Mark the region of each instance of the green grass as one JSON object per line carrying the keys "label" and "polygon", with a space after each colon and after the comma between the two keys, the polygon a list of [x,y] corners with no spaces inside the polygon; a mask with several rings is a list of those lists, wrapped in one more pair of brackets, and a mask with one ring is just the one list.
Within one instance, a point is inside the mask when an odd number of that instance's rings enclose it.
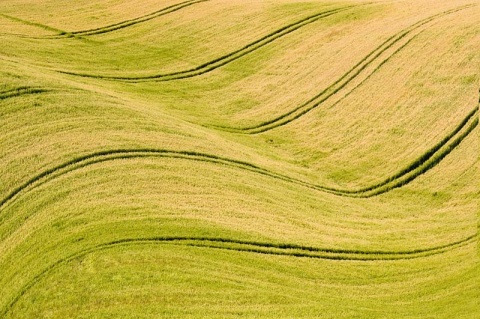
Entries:
{"label": "green grass", "polygon": [[104,0],[94,3],[82,0],[65,6],[58,1],[8,0],[0,3],[0,283],[0,318],[477,318],[479,314],[479,166],[478,121],[480,66],[478,1],[341,2],[325,1],[200,1]]}

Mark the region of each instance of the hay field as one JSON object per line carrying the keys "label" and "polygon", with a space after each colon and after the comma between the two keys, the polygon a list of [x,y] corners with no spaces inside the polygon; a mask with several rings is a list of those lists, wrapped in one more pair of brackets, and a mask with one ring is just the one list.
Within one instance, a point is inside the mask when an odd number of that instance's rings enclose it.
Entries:
{"label": "hay field", "polygon": [[0,318],[480,318],[479,171],[480,1],[474,0],[321,1],[317,0],[102,0],[96,1],[2,0],[0,6]]}

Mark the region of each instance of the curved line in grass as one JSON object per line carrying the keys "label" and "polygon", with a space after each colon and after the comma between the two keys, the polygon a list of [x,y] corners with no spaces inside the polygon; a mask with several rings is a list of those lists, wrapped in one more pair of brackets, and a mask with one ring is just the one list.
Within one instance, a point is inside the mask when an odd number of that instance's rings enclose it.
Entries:
{"label": "curved line in grass", "polygon": [[[417,22],[414,24],[390,37],[374,50],[362,59],[355,65],[338,79],[312,98],[291,110],[281,115],[258,124],[246,127],[234,127],[214,125],[208,125],[211,127],[229,132],[247,134],[259,134],[284,125],[288,124],[306,114],[319,106],[348,85],[352,81],[357,78],[368,67],[373,64],[382,53],[391,48],[401,40],[414,31],[427,24],[434,21],[438,18],[469,8],[477,6],[473,4],[468,5],[446,11],[432,16]],[[372,70],[363,80],[350,91],[347,95],[357,88],[375,73],[378,69],[420,34],[423,30],[410,38],[382,61],[379,61],[379,65]]]}
{"label": "curved line in grass", "polygon": [[1,13],[0,12],[0,16],[1,16],[10,20],[24,24],[44,29],[45,30],[62,34],[62,33],[66,33],[65,31],[57,29],[57,28],[50,27],[50,26],[35,22],[25,20],[20,18],[5,14]]}
{"label": "curved line in grass", "polygon": [[382,194],[407,184],[436,165],[462,142],[478,125],[478,108],[475,108],[458,126],[438,143],[402,170],[380,182],[373,185],[353,190],[332,188],[311,183],[267,170],[251,163],[210,154],[190,151],[178,151],[163,149],[116,149],[97,152],[78,157],[42,172],[16,188],[0,201],[0,209],[7,205],[19,194],[25,191],[39,186],[50,180],[67,173],[93,164],[118,159],[150,157],[178,158],[226,165],[245,170],[280,180],[293,183],[319,191],[330,193],[334,195],[361,198],[366,198]]}
{"label": "curved line in grass", "polygon": [[172,5],[142,16],[101,27],[91,29],[75,31],[64,31],[45,25],[38,23],[25,20],[5,14],[0,14],[0,15],[13,21],[19,22],[24,24],[33,26],[57,33],[56,35],[38,36],[30,36],[19,34],[13,34],[5,33],[1,35],[12,35],[23,38],[44,39],[58,39],[87,36],[107,33],[128,27],[137,24],[148,21],[167,14],[198,3],[205,2],[211,0],[189,0]]}
{"label": "curved line in grass", "polygon": [[21,86],[19,87],[18,87],[6,90],[0,91],[0,95],[8,94],[14,92],[21,91],[19,90],[24,90],[32,88],[32,87],[25,86]]}
{"label": "curved line in grass", "polygon": [[[407,166],[395,174],[378,183],[373,186],[362,188],[358,191],[366,192],[385,185],[400,178],[413,171],[421,167],[437,154],[439,160],[433,162],[425,168],[424,172],[435,165],[455,148],[463,139],[467,137],[470,133],[478,124],[478,107],[469,112],[467,115],[455,128],[455,129],[446,136],[440,141]],[[469,122],[471,122],[470,126],[456,139],[450,144],[446,151],[440,153],[439,151],[463,129],[464,129]],[[412,177],[409,181],[414,179]]]}
{"label": "curved line in grass", "polygon": [[5,99],[24,95],[41,93],[48,92],[49,90],[37,87],[20,87],[16,88],[0,92],[0,101]]}
{"label": "curved line in grass", "polygon": [[[214,70],[224,65],[234,61],[252,52],[281,37],[315,21],[334,14],[360,5],[353,5],[326,11],[313,15],[281,28],[235,51],[190,69],[168,73],[136,77],[99,75],[58,70],[56,71],[65,74],[83,77],[134,82],[153,81],[168,81],[188,78],[201,75]],[[388,39],[378,48],[372,52],[363,59],[348,72],[328,88],[310,100],[293,110],[276,119],[268,121],[259,125],[266,125],[273,121],[274,122],[279,121],[293,113],[303,108],[321,95],[344,79],[350,73],[383,46],[393,39],[394,41],[390,46],[398,41],[410,32],[408,28],[399,34],[394,35]],[[416,28],[440,16],[455,12],[475,6],[475,4],[470,4],[438,14],[418,22],[412,26]],[[353,78],[366,67],[369,63],[354,72]],[[240,130],[259,130],[256,127],[237,129]],[[374,59],[389,47],[383,49],[372,59]],[[226,130],[237,130],[234,128],[229,128],[225,127]],[[367,5],[371,3],[361,4]]]}
{"label": "curved line in grass", "polygon": [[315,14],[283,27],[259,39],[252,42],[237,50],[210,61],[190,69],[168,73],[134,77],[122,76],[117,76],[99,75],[57,70],[57,72],[65,74],[83,77],[111,80],[116,80],[137,82],[148,81],[168,81],[193,77],[207,73],[236,60],[252,52],[257,50],[279,38],[284,36],[302,27],[310,24],[318,20],[360,5],[353,5],[325,11]]}
{"label": "curved line in grass", "polygon": [[[190,0],[182,2],[161,9],[151,13],[135,18],[123,21],[109,25],[101,27],[91,29],[75,31],[67,32],[66,35],[83,36],[88,36],[102,34],[111,32],[131,26],[154,19],[161,16],[171,13],[192,5],[200,3],[210,1],[208,0]],[[59,36],[56,37],[60,38]]]}
{"label": "curved line in grass", "polygon": [[[205,248],[229,250],[229,251],[244,252],[301,258],[307,258],[346,261],[390,261],[411,259],[425,257],[439,254],[468,244],[476,240],[479,234],[474,234],[464,239],[447,244],[435,247],[405,251],[372,251],[329,249],[304,246],[293,244],[280,244],[239,240],[215,237],[178,237],[172,236],[140,238],[127,238],[102,244],[77,252],[59,260],[47,267],[21,288],[18,294],[3,308],[2,315],[5,316],[26,293],[36,285],[41,279],[60,267],[76,259],[81,258],[91,253],[121,246],[144,244],[172,244]],[[229,244],[238,246],[227,246]]]}

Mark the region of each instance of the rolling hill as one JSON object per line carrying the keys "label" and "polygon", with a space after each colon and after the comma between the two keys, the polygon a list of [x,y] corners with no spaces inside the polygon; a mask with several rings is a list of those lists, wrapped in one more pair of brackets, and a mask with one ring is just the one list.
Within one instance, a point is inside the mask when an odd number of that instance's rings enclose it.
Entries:
{"label": "rolling hill", "polygon": [[5,0],[0,3],[0,318],[476,318],[480,317],[479,168],[480,1],[476,0],[321,1],[279,0],[138,0],[64,1]]}

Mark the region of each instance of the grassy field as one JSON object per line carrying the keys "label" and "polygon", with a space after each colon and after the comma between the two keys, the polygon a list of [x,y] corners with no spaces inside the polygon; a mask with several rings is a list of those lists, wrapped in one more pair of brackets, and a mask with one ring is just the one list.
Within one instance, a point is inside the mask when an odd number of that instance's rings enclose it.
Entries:
{"label": "grassy field", "polygon": [[0,318],[480,318],[479,179],[480,2],[476,0],[321,1],[279,0],[128,0],[74,1],[46,0],[4,0],[0,6]]}

